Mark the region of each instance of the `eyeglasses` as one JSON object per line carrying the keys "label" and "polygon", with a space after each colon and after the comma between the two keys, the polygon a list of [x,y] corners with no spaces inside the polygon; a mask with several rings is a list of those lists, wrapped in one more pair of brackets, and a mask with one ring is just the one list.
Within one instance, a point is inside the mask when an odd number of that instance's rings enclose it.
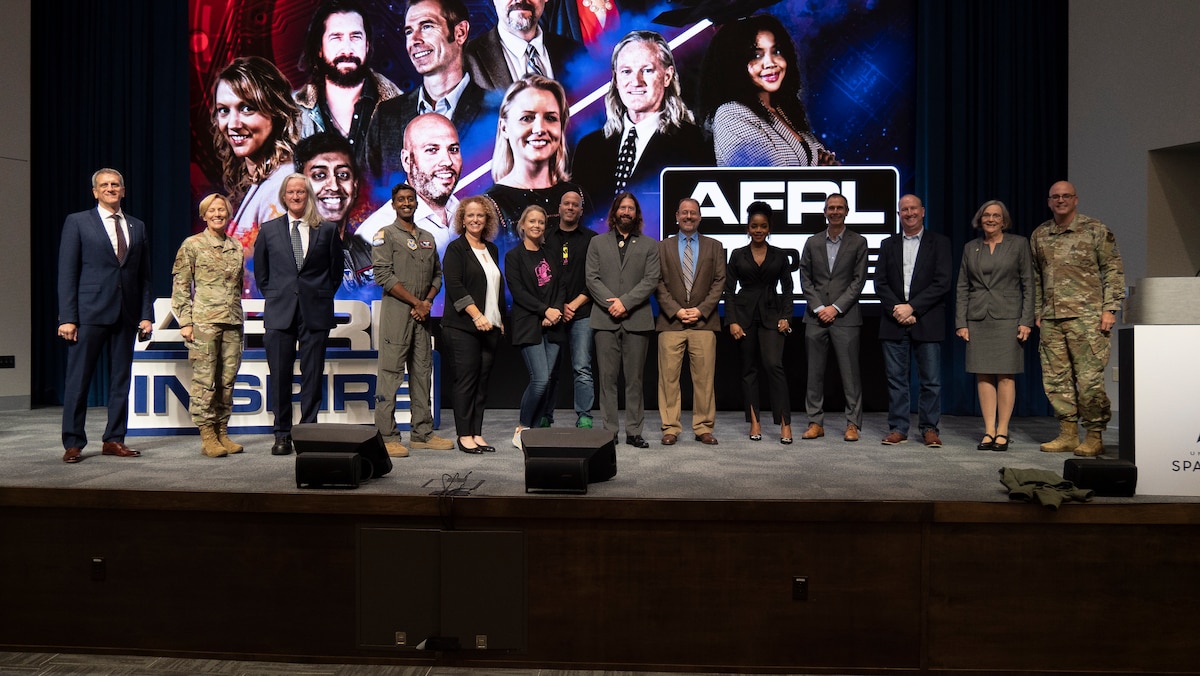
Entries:
{"label": "eyeglasses", "polygon": [[1048,198],[1052,201],[1058,201],[1062,200],[1064,201],[1072,199],[1077,196],[1074,194],[1051,194]]}

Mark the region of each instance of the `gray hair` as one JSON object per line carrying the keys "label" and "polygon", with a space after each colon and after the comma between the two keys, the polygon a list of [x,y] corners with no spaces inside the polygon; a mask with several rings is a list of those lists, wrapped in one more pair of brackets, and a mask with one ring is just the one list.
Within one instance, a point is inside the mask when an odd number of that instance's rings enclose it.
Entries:
{"label": "gray hair", "polygon": [[669,45],[660,33],[637,29],[625,35],[614,47],[611,58],[610,69],[613,75],[608,91],[605,96],[606,120],[604,128],[604,135],[609,138],[623,133],[627,109],[620,98],[616,83],[616,66],[619,53],[627,46],[636,42],[651,44],[656,50],[660,67],[674,70],[671,82],[665,87],[662,114],[659,118],[658,129],[659,133],[668,133],[682,127],[684,123],[694,123],[694,117],[682,99],[679,74]]}

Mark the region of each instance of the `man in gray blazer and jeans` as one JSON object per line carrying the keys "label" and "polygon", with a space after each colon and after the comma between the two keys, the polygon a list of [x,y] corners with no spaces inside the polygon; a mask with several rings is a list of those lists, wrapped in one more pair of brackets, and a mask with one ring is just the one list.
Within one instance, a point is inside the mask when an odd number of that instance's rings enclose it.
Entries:
{"label": "man in gray blazer and jeans", "polygon": [[864,237],[846,228],[845,221],[848,214],[848,201],[843,195],[835,193],[826,198],[824,212],[828,226],[825,231],[814,235],[805,242],[800,263],[802,290],[806,303],[804,320],[808,370],[806,405],[810,423],[802,439],[813,439],[824,436],[824,381],[828,349],[832,342],[843,383],[847,424],[844,441],[858,441],[862,418],[861,376],[859,354],[862,319],[858,301],[866,281],[867,267],[867,244]]}
{"label": "man in gray blazer and jeans", "polygon": [[640,206],[633,194],[626,192],[617,195],[608,215],[609,232],[593,237],[588,248],[585,270],[587,290],[594,300],[590,320],[596,342],[600,407],[605,427],[616,437],[619,431],[618,408],[618,370],[623,370],[626,384],[626,443],[638,448],[647,448],[649,444],[642,436],[644,420],[643,373],[647,349],[655,328],[655,321],[649,302],[659,282],[660,268],[657,241],[642,234],[643,219]]}

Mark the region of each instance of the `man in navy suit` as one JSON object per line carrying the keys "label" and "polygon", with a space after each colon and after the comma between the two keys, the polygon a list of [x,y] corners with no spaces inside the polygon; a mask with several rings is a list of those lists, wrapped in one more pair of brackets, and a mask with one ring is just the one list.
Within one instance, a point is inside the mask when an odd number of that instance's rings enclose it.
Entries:
{"label": "man in navy suit", "polygon": [[899,200],[899,213],[903,233],[890,236],[882,243],[875,273],[875,286],[884,310],[879,332],[883,350],[889,394],[889,432],[882,442],[885,446],[906,442],[910,425],[910,370],[912,359],[916,359],[920,389],[918,404],[918,424],[923,443],[931,449],[943,446],[938,434],[941,404],[940,393],[941,343],[945,334],[945,304],[952,277],[949,238],[924,228],[925,208],[917,196],[909,194]]}
{"label": "man in navy suit", "polygon": [[865,238],[847,228],[848,201],[842,194],[832,194],[826,198],[824,211],[828,228],[806,240],[801,256],[800,269],[806,309],[804,318],[808,368],[806,406],[810,422],[802,439],[813,439],[824,436],[824,381],[827,354],[831,343],[836,356],[845,394],[847,425],[843,440],[850,442],[859,440],[862,416],[861,374],[859,357],[862,316],[858,301],[866,281],[868,247]]}
{"label": "man in navy suit", "polygon": [[137,457],[141,453],[124,445],[128,416],[128,402],[134,337],[138,329],[147,337],[153,329],[153,313],[150,283],[150,253],[145,223],[122,212],[121,205],[125,190],[121,173],[107,167],[93,174],[92,183],[97,208],[68,215],[64,224],[59,255],[59,336],[69,341],[62,427],[65,463],[79,463],[83,458],[81,451],[86,445],[85,423],[87,390],[102,350],[107,346],[111,367],[107,425],[103,436],[102,455]]}
{"label": "man in navy suit", "polygon": [[254,272],[258,287],[264,298],[264,344],[273,388],[270,395],[274,424],[275,443],[271,451],[274,456],[292,453],[291,431],[293,414],[292,397],[292,375],[299,341],[301,423],[316,423],[321,400],[326,340],[335,323],[334,296],[342,279],[343,257],[336,224],[319,220],[313,186],[303,174],[291,174],[284,182],[278,197],[288,213],[262,224],[254,248]]}

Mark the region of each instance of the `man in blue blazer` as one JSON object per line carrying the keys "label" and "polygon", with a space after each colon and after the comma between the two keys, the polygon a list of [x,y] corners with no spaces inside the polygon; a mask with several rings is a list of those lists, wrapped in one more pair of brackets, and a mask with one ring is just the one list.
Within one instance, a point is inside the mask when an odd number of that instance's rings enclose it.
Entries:
{"label": "man in blue blazer", "polygon": [[141,453],[124,445],[128,416],[128,402],[134,339],[138,330],[148,337],[154,325],[150,280],[150,253],[145,224],[120,210],[125,191],[121,173],[105,167],[92,175],[92,186],[98,207],[67,216],[60,243],[58,289],[60,322],[58,335],[68,341],[62,431],[65,463],[78,463],[83,459],[82,450],[86,445],[85,423],[87,390],[102,350],[107,346],[111,369],[108,403],[108,422],[103,436],[102,455],[137,457]]}
{"label": "man in blue blazer", "polygon": [[293,414],[292,397],[292,375],[299,341],[301,423],[316,423],[321,401],[326,342],[330,331],[335,325],[334,296],[342,279],[343,257],[336,225],[318,218],[314,188],[303,174],[291,174],[284,182],[278,197],[288,213],[262,224],[254,248],[254,273],[258,287],[264,298],[264,343],[273,389],[269,388],[274,424],[275,443],[271,451],[274,456],[292,453],[291,431]]}
{"label": "man in blue blazer", "polygon": [[910,425],[910,368],[912,360],[916,359],[920,389],[918,404],[918,428],[925,446],[936,449],[943,446],[938,433],[941,406],[940,391],[941,343],[945,336],[945,304],[952,277],[949,238],[924,228],[925,209],[918,196],[907,194],[898,201],[902,233],[888,237],[882,244],[875,272],[875,288],[880,297],[883,309],[879,335],[882,344],[889,395],[889,432],[882,442],[885,446],[906,442]]}
{"label": "man in blue blazer", "polygon": [[859,350],[862,316],[858,301],[866,281],[868,244],[863,236],[847,228],[848,201],[842,194],[833,194],[826,198],[824,211],[828,228],[806,240],[801,256],[800,268],[803,294],[806,304],[804,320],[808,371],[807,380],[806,407],[810,422],[802,439],[813,439],[824,436],[824,380],[828,349],[832,343],[843,383],[847,424],[844,441],[858,441],[862,418],[862,400]]}

